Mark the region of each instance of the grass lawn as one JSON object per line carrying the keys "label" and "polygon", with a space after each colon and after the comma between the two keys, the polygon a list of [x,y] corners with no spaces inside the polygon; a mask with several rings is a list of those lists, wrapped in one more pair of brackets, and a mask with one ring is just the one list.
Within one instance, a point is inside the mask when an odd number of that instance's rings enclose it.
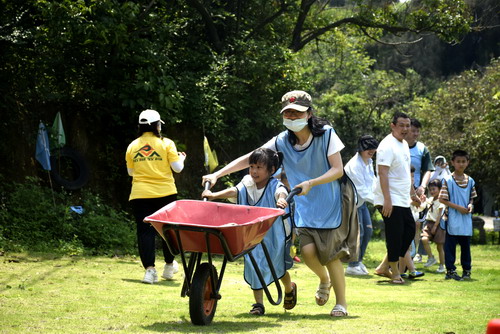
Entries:
{"label": "grass lawn", "polygon": [[[161,281],[153,286],[140,283],[143,273],[139,259],[134,257],[115,258],[97,257],[62,257],[51,254],[21,254],[5,253],[0,258],[0,333],[197,333],[386,333],[484,333],[489,319],[500,318],[500,247],[496,245],[472,246],[473,269],[471,282],[444,281],[444,274],[435,273],[436,265],[425,271],[421,263],[416,266],[427,273],[424,277],[401,286],[390,285],[386,280],[374,275],[363,277],[347,277],[347,295],[350,315],[346,318],[331,319],[329,313],[334,304],[333,292],[326,306],[320,307],[315,304],[314,295],[318,282],[314,275],[303,263],[295,264],[291,271],[292,279],[298,284],[298,303],[295,309],[285,313],[282,306],[272,306],[266,302],[266,316],[258,317],[247,314],[253,301],[251,291],[242,278],[243,265],[241,261],[228,263],[220,292],[222,296],[211,326],[199,327],[191,324],[189,314],[189,299],[180,297],[182,280],[179,272],[175,281]],[[365,264],[372,270],[381,259],[386,249],[382,241],[374,240],[369,244]]]}

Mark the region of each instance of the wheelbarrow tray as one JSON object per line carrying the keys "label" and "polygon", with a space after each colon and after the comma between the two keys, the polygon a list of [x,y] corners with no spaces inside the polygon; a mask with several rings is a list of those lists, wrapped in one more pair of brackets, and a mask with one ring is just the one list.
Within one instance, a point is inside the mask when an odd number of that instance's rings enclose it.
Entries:
{"label": "wheelbarrow tray", "polygon": [[[285,213],[282,209],[230,204],[214,202],[190,200],[178,200],[167,205],[143,220],[150,223],[168,243],[172,247],[178,251],[199,252],[208,252],[206,238],[207,232],[214,231],[222,235],[222,240],[210,233],[210,253],[215,254],[227,255],[221,242],[226,242],[231,256],[235,257],[260,243],[276,219]],[[182,245],[180,245],[175,234],[178,230]]]}

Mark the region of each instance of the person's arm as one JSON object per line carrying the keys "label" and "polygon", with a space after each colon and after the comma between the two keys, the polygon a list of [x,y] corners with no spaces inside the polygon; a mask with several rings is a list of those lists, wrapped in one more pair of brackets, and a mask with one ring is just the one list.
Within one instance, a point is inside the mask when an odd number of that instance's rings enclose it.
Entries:
{"label": "person's arm", "polygon": [[170,163],[170,166],[173,171],[177,173],[179,173],[183,170],[184,166],[184,162],[186,158],[186,153],[184,152],[178,152],[178,155],[179,159]]}
{"label": "person's arm", "polygon": [[202,194],[202,198],[206,198],[210,200],[221,199],[233,198],[237,196],[237,191],[236,187],[232,187],[221,191],[215,192],[213,192],[209,190],[204,190]]}
{"label": "person's arm", "polygon": [[285,191],[280,191],[278,195],[277,203],[277,207],[280,208],[285,209],[288,205],[286,198],[288,194],[285,189]]}
{"label": "person's arm", "polygon": [[204,186],[205,182],[210,182],[212,187],[217,181],[220,177],[233,173],[249,167],[249,158],[252,152],[251,152],[234,160],[224,167],[214,173],[205,175],[202,178],[202,185]]}
{"label": "person's arm", "polygon": [[416,192],[418,196],[420,196],[425,193],[425,189],[427,188],[427,183],[428,185],[432,172],[430,171],[426,171],[422,177],[420,186],[416,189]]}
{"label": "person's arm", "polygon": [[437,217],[436,215],[436,220],[431,231],[434,235],[436,233],[437,229],[440,224],[440,221],[442,217],[444,209],[443,207],[439,207]]}
{"label": "person's arm", "polygon": [[458,211],[463,214],[465,214],[469,213],[469,209],[451,202],[448,200],[441,198],[439,199],[440,203],[441,203]]}
{"label": "person's arm", "polygon": [[390,167],[385,165],[378,165],[378,174],[379,176],[381,189],[384,200],[381,214],[386,217],[390,217],[392,213],[392,201],[390,196],[389,185],[389,180],[388,176]]}
{"label": "person's arm", "polygon": [[300,187],[302,188],[302,192],[298,195],[300,196],[308,194],[312,187],[323,184],[331,182],[340,178],[343,174],[343,165],[341,157],[340,152],[337,152],[332,155],[328,156],[328,160],[330,164],[331,168],[327,172],[322,175],[318,177],[313,179],[307,180],[295,186],[295,188]]}
{"label": "person's arm", "polygon": [[435,168],[432,162],[431,156],[429,151],[427,147],[425,147],[424,150],[422,157],[421,164],[421,176],[419,188],[418,186],[416,190],[418,196],[420,196],[425,193],[425,191],[430,180],[431,175]]}

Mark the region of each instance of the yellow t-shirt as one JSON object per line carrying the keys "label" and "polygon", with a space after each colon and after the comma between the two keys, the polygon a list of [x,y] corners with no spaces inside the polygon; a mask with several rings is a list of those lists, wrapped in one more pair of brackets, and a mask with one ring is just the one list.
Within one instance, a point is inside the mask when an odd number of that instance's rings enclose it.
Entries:
{"label": "yellow t-shirt", "polygon": [[167,138],[160,139],[151,132],[146,132],[140,137],[131,142],[126,151],[126,160],[127,168],[133,168],[134,172],[132,182],[132,187],[129,200],[141,198],[158,198],[178,193],[177,192],[174,179],[170,164],[180,159],[174,142]]}

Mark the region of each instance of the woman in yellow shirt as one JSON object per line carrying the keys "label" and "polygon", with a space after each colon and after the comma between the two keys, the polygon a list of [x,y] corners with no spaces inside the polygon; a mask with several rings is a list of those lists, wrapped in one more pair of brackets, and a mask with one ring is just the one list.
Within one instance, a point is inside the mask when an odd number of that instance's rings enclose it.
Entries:
{"label": "woman in yellow shirt", "polygon": [[[138,247],[141,261],[146,271],[142,282],[152,284],[158,282],[158,277],[155,267],[155,239],[157,232],[150,224],[143,222],[144,218],[177,199],[177,191],[172,171],[179,173],[184,169],[185,152],[178,152],[173,141],[161,136],[161,124],[165,124],[157,111],[148,109],[143,111],[139,116],[139,137],[130,143],[126,152],[126,160],[128,173],[132,178],[132,187],[129,199],[132,206],[137,226]],[[162,277],[168,280],[173,279],[174,275],[178,270],[178,265],[168,248],[164,240],[162,240],[162,245],[165,263]]]}

